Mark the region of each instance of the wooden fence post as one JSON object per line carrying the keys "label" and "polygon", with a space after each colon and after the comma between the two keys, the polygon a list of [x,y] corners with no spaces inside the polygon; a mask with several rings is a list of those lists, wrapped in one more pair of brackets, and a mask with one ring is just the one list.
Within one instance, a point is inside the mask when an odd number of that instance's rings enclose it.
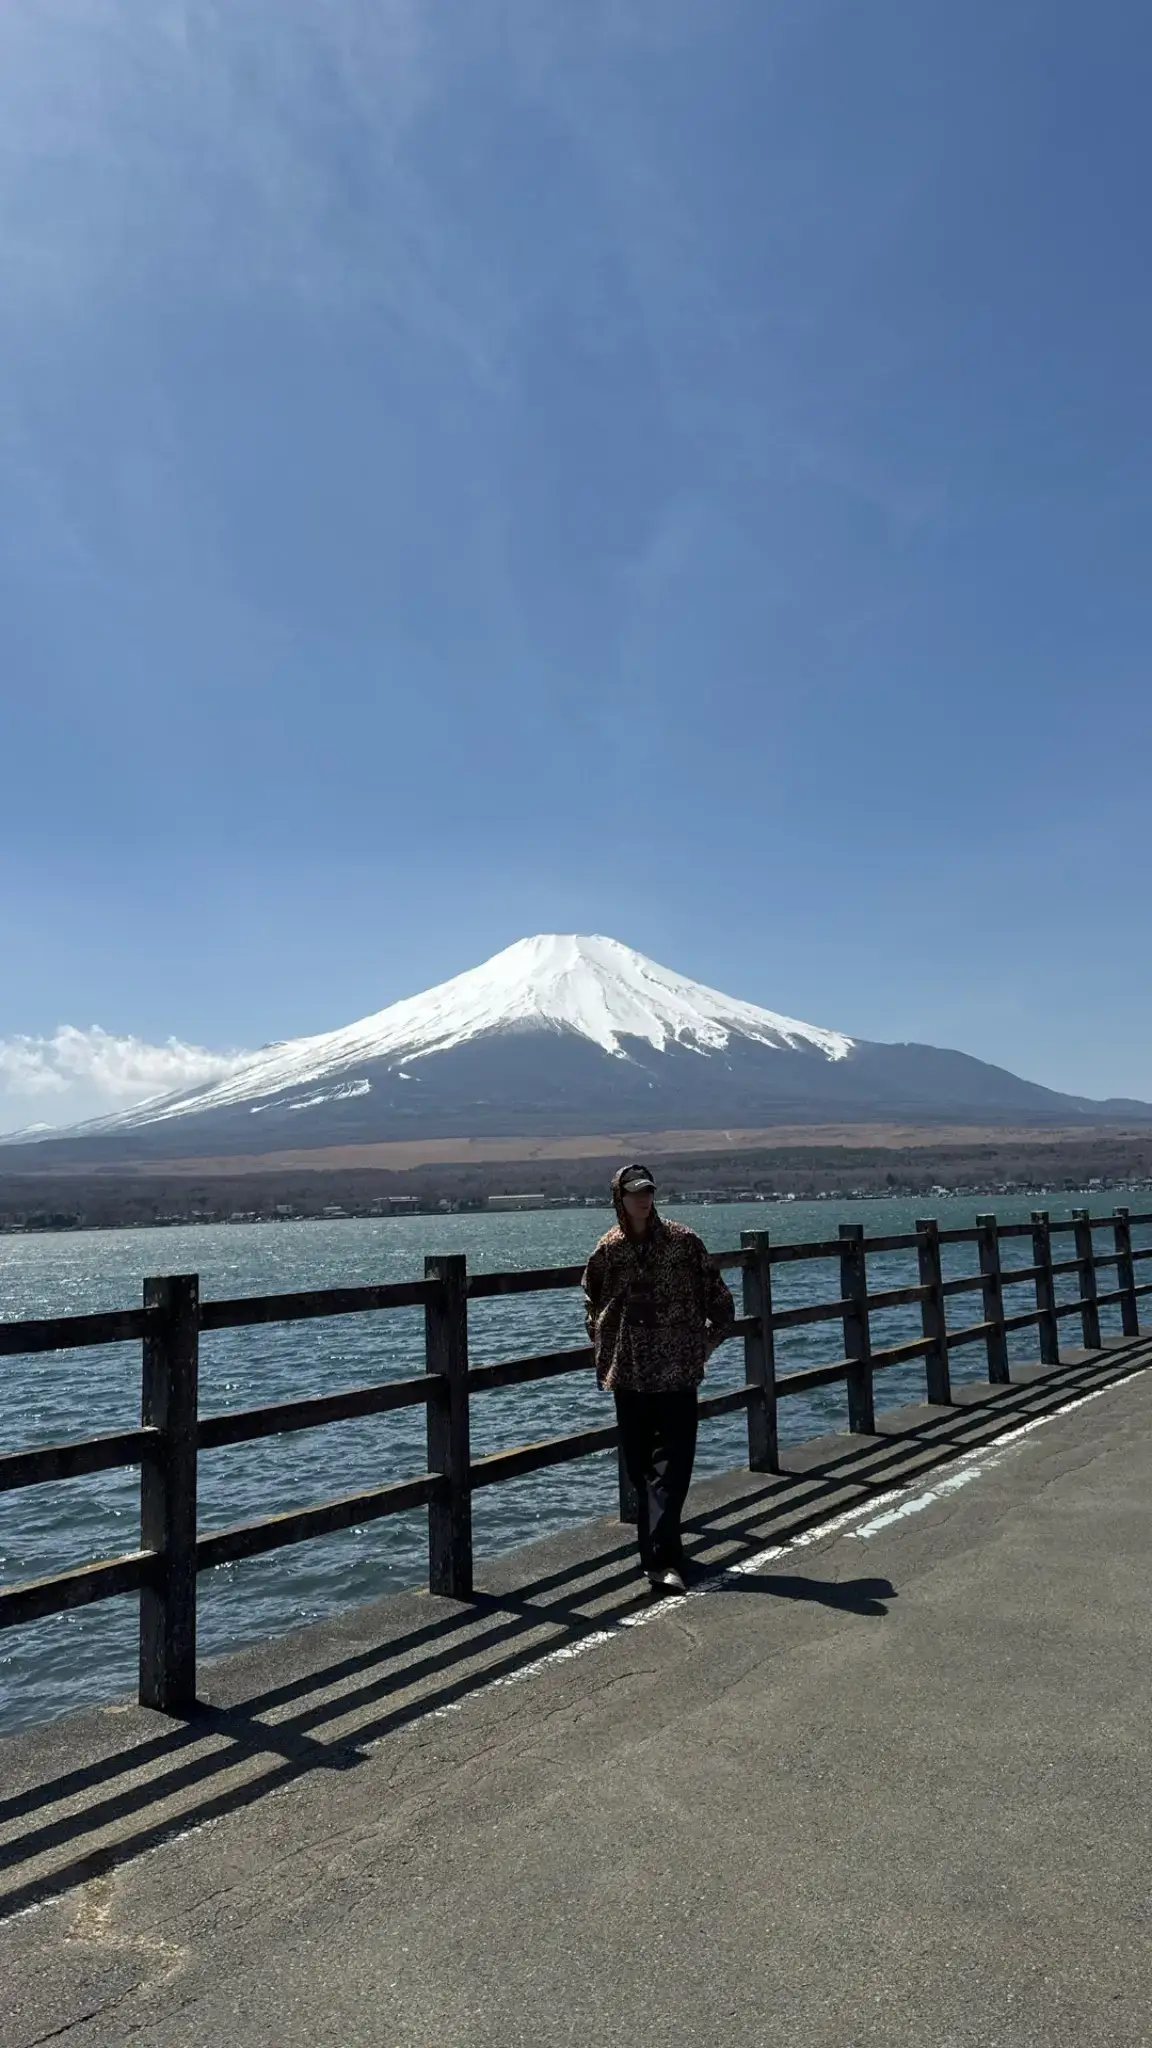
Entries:
{"label": "wooden fence post", "polygon": [[847,1376],[849,1427],[853,1433],[874,1434],[875,1425],[867,1285],[866,1255],[863,1249],[864,1226],[856,1224],[843,1224],[838,1227],[842,1248],[840,1259],[841,1297],[852,1304],[844,1313],[845,1356],[851,1363]]}
{"label": "wooden fence post", "polygon": [[1130,1211],[1126,1206],[1114,1209],[1114,1245],[1117,1262],[1117,1287],[1122,1291],[1121,1310],[1123,1336],[1136,1338],[1140,1334],[1138,1302],[1135,1290],[1135,1269],[1132,1254]]}
{"label": "wooden fence post", "polygon": [[1094,1257],[1093,1235],[1088,1210],[1072,1211],[1075,1227],[1075,1248],[1078,1265],[1079,1292],[1082,1303],[1082,1333],[1084,1348],[1092,1350],[1099,1349],[1101,1344],[1099,1313],[1097,1305],[1098,1286]]}
{"label": "wooden fence post", "polygon": [[1032,1232],[1033,1264],[1040,1269],[1036,1279],[1036,1306],[1041,1319],[1038,1326],[1040,1362],[1047,1365],[1059,1365],[1059,1323],[1055,1313],[1056,1302],[1049,1211],[1032,1212]]}
{"label": "wooden fence post", "polygon": [[756,1327],[744,1335],[745,1381],[752,1389],[747,1412],[750,1471],[780,1472],[779,1464],[771,1267],[769,1256],[770,1234],[766,1231],[746,1231],[741,1234],[741,1248],[752,1255],[742,1269],[743,1315],[756,1318]]}
{"label": "wooden fence post", "polygon": [[994,1214],[977,1215],[979,1261],[982,1278],[983,1320],[990,1325],[986,1338],[988,1378],[991,1384],[1006,1384],[1010,1382],[1007,1336],[1004,1326],[1004,1308],[997,1222]]}
{"label": "wooden fence post", "polygon": [[445,1485],[429,1503],[429,1591],[457,1599],[469,1599],[473,1590],[469,1400],[468,1383],[467,1262],[464,1254],[425,1257],[425,1278],[437,1283],[425,1310],[426,1370],[440,1379],[427,1404],[427,1469],[444,1477]]}
{"label": "wooden fence post", "polygon": [[139,1703],[171,1715],[188,1715],[196,1700],[196,1592],[199,1300],[197,1275],[146,1278],[143,1291],[144,1308],[156,1312],[159,1326],[143,1342],[141,1424],[159,1431],[159,1442],[141,1461],[140,1546],[157,1554],[155,1567],[140,1596]]}
{"label": "wooden fence post", "polygon": [[946,1314],[938,1220],[922,1219],[916,1222],[920,1284],[933,1290],[921,1304],[922,1336],[933,1345],[925,1359],[927,1401],[935,1405],[951,1405],[950,1371]]}

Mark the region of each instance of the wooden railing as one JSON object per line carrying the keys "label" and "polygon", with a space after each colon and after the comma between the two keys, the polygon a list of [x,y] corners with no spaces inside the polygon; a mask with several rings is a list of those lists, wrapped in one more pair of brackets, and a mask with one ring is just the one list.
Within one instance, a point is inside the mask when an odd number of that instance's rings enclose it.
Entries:
{"label": "wooden railing", "polygon": [[[474,1395],[591,1368],[587,1346],[475,1367],[469,1364],[468,1304],[481,1299],[578,1287],[581,1267],[470,1275],[464,1255],[428,1258],[421,1281],[202,1302],[196,1275],[148,1279],[141,1309],[0,1324],[0,1357],[138,1341],[142,1343],[141,1427],[0,1456],[0,1492],[138,1464],[142,1475],[139,1549],[0,1591],[0,1627],[13,1626],[127,1592],[140,1594],[140,1702],[170,1713],[189,1712],[196,1692],[196,1581],[200,1571],[412,1509],[427,1507],[430,1591],[465,1600],[473,1591],[471,1497],[477,1489],[618,1446],[615,1426],[596,1427],[472,1460],[469,1406]],[[860,1225],[841,1225],[836,1239],[775,1245],[767,1232],[745,1232],[739,1250],[713,1255],[716,1266],[742,1272],[742,1311],[731,1334],[744,1343],[744,1384],[700,1400],[703,1419],[746,1410],[750,1470],[779,1471],[777,1412],[780,1400],[843,1381],[852,1432],[874,1431],[874,1374],[923,1358],[928,1402],[951,1402],[950,1355],[963,1345],[984,1344],[989,1382],[1009,1382],[1009,1333],[1036,1328],[1041,1364],[1058,1365],[1060,1321],[1078,1317],[1085,1348],[1100,1348],[1100,1308],[1118,1304],[1124,1337],[1139,1337],[1138,1301],[1152,1292],[1152,1282],[1137,1285],[1136,1268],[1152,1249],[1133,1250],[1132,1228],[1152,1221],[1119,1208],[1107,1219],[1077,1211],[1064,1223],[1037,1211],[1029,1223],[1001,1224],[986,1214],[970,1229],[940,1229],[932,1219],[918,1221],[915,1233],[868,1237]],[[427,1469],[397,1482],[206,1534],[197,1527],[197,1481],[199,1452],[415,1405],[427,1409]],[[200,1333],[418,1306],[425,1310],[425,1372],[414,1376],[237,1412],[199,1414],[198,1357]],[[840,1293],[836,1300],[774,1308],[773,1271],[784,1265],[823,1259],[838,1260]],[[829,1363],[777,1374],[776,1336],[790,1329],[825,1322],[842,1324],[843,1356]],[[917,1253],[919,1284],[870,1291],[866,1267],[870,1254]],[[872,1345],[871,1317],[880,1311],[913,1305],[920,1308],[921,1337],[880,1348]],[[980,1268],[974,1276],[943,1277],[942,1246],[975,1244]],[[969,1292],[981,1294],[982,1319],[959,1329],[947,1327],[947,1298]],[[1031,1237],[1032,1264],[1002,1267],[1002,1242]],[[1006,1314],[1005,1289],[1031,1284],[1036,1308]],[[1053,1259],[1053,1236],[1071,1232],[1075,1256]],[[1056,1279],[1077,1275],[1076,1298],[1058,1301]],[[1112,1250],[1096,1252],[1093,1232],[1110,1230]],[[1101,1292],[1097,1274],[1114,1267],[1118,1285]],[[621,1470],[621,1517],[635,1519]]]}

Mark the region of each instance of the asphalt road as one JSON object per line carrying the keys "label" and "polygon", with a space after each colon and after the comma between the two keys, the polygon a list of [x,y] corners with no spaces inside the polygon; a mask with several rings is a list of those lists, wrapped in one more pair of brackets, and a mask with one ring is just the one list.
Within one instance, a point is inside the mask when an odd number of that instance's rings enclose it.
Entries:
{"label": "asphalt road", "polygon": [[652,1604],[638,1591],[625,1533],[613,1524],[534,1548],[503,1565],[474,1609],[412,1595],[230,1661],[209,1672],[202,1720],[177,1728],[137,1709],[104,1710],[0,1746],[0,2045],[60,2041],[91,2048],[140,2039],[153,2048],[520,2048],[595,2042],[599,2048],[1089,2048],[1152,2044],[1152,1618],[1152,1373],[1132,1371],[1145,1345],[961,1412],[903,1411],[880,1440],[828,1441],[795,1460],[791,1478],[711,1481],[695,1500],[700,1578],[688,1599]]}

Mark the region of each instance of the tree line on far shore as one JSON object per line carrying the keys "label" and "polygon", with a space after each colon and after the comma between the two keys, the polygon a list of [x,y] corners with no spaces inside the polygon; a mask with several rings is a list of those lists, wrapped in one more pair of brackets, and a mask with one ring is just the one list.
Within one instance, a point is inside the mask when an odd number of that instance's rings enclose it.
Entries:
{"label": "tree line on far shore", "polygon": [[[386,1212],[398,1197],[403,1210],[433,1215],[443,1208],[481,1211],[496,1194],[541,1194],[556,1202],[605,1196],[614,1161],[595,1159],[429,1167],[396,1174],[373,1169],[212,1174],[190,1171],[0,1175],[0,1230],[124,1227],[133,1225],[322,1217],[336,1210],[353,1217]],[[731,1199],[751,1196],[844,1199],[884,1195],[930,1196],[934,1189],[973,1195],[1083,1189],[1093,1180],[1106,1189],[1152,1184],[1152,1136],[1095,1130],[1073,1138],[1020,1137],[909,1147],[813,1145],[650,1158],[665,1197]]]}

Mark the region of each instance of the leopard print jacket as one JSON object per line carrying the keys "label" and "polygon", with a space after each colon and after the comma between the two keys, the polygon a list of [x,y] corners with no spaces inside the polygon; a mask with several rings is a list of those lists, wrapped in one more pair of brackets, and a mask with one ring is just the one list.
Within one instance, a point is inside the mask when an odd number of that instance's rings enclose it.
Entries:
{"label": "leopard print jacket", "polygon": [[666,1221],[654,1214],[643,1239],[636,1239],[618,1224],[597,1243],[583,1275],[586,1327],[594,1349],[598,1384],[608,1390],[659,1392],[685,1391],[701,1384],[710,1352],[725,1339],[736,1317],[732,1296],[699,1236],[683,1225]]}

